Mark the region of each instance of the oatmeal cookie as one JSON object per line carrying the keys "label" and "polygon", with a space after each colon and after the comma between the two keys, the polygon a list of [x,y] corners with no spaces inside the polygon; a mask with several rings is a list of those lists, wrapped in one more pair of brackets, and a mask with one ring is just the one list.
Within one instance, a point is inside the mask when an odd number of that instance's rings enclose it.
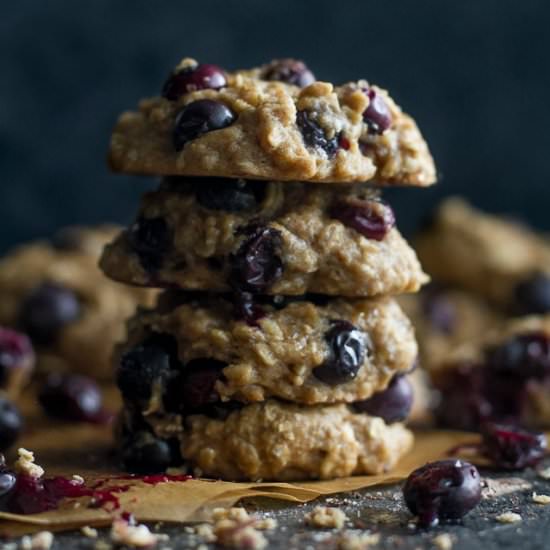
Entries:
{"label": "oatmeal cookie", "polygon": [[453,352],[432,374],[434,384],[441,394],[441,403],[437,412],[441,424],[460,429],[479,430],[481,423],[485,420],[514,423],[530,427],[550,427],[550,316],[531,316],[508,321],[492,332],[462,346]]}
{"label": "oatmeal cookie", "polygon": [[349,402],[363,400],[386,388],[394,376],[405,373],[415,365],[417,349],[412,327],[396,302],[389,298],[349,300],[307,296],[291,300],[267,298],[233,304],[227,297],[172,293],[162,297],[158,309],[138,313],[128,324],[128,340],[117,353],[117,381],[124,398],[150,411],[186,407],[196,408],[218,400],[252,402],[274,397],[305,404]]}
{"label": "oatmeal cookie", "polygon": [[212,65],[200,64],[191,59],[183,59],[165,84],[161,96],[141,101],[137,111],[122,113],[114,129],[110,149],[110,164],[115,171],[155,175],[215,176],[286,181],[349,182],[373,180],[380,184],[394,184],[426,186],[436,182],[434,163],[427,146],[413,119],[401,111],[385,91],[362,80],[337,86],[294,72],[290,77],[284,61],[274,62],[258,69],[228,73]]}
{"label": "oatmeal cookie", "polygon": [[478,294],[505,309],[524,314],[550,312],[550,246],[545,238],[538,235],[525,226],[507,219],[481,212],[457,197],[445,200],[435,214],[433,222],[416,240],[416,248],[425,270],[437,281],[456,286]]}
{"label": "oatmeal cookie", "polygon": [[170,453],[166,441],[179,442],[181,458],[199,475],[230,480],[264,480],[283,481],[313,479],[327,479],[358,474],[378,474],[389,470],[412,447],[413,435],[400,422],[388,426],[382,419],[358,412],[346,405],[303,406],[272,400],[209,414],[196,414],[185,417],[178,415],[163,417],[148,416],[140,431],[135,431],[133,411],[125,410],[126,427],[119,439],[125,464],[136,469],[158,469],[178,462],[174,452]]}
{"label": "oatmeal cookie", "polygon": [[81,372],[94,377],[107,378],[112,374],[110,357],[114,343],[125,336],[125,319],[133,314],[138,304],[151,304],[154,300],[155,291],[122,286],[106,279],[97,266],[99,254],[106,242],[113,238],[119,230],[109,225],[96,228],[65,228],[49,242],[41,241],[18,247],[0,261],[0,325],[19,328],[29,336],[36,349],[39,369]]}
{"label": "oatmeal cookie", "polygon": [[379,199],[375,192],[361,185],[335,188],[324,184],[261,182],[215,178],[169,178],[162,182],[159,190],[145,195],[136,223],[107,247],[101,261],[101,267],[108,276],[120,282],[146,286],[221,291],[235,291],[268,294],[301,295],[308,292],[346,296],[372,296],[416,291],[427,280],[414,253],[395,227],[395,219],[390,206]]}

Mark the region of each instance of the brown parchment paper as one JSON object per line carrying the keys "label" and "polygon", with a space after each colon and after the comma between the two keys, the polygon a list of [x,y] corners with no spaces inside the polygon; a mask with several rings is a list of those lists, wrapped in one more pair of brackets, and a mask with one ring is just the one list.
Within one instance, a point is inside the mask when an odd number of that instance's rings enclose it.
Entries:
{"label": "brown parchment paper", "polygon": [[34,451],[37,463],[46,469],[46,476],[79,474],[89,484],[98,479],[108,479],[107,486],[132,485],[128,491],[119,494],[120,510],[115,512],[89,507],[86,498],[67,500],[59,509],[39,514],[23,515],[0,513],[0,534],[14,536],[39,529],[62,530],[77,528],[86,525],[106,525],[112,521],[113,515],[123,510],[131,513],[140,521],[192,522],[206,520],[214,507],[230,506],[247,497],[265,497],[297,503],[307,502],[324,495],[339,493],[402,480],[414,469],[430,461],[445,457],[449,449],[461,443],[475,441],[477,436],[458,432],[428,431],[416,433],[416,443],[411,453],[392,471],[384,475],[360,476],[324,481],[311,481],[288,483],[240,483],[195,479],[182,482],[169,482],[152,485],[141,482],[116,479],[117,472],[110,427],[81,424],[60,424],[45,419],[31,402],[27,407],[27,430],[17,445]]}

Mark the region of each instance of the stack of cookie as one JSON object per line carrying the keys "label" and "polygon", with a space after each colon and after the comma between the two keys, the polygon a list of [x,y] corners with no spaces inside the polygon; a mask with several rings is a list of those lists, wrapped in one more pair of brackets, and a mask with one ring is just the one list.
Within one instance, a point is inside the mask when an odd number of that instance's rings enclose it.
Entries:
{"label": "stack of cookie", "polygon": [[410,387],[403,375],[413,369],[418,351],[412,326],[391,295],[416,291],[427,280],[413,251],[399,234],[391,207],[380,199],[379,191],[360,182],[425,186],[435,181],[435,170],[429,151],[413,120],[399,109],[385,91],[362,81],[337,86],[317,81],[302,62],[283,59],[256,69],[231,73],[186,58],[169,77],[159,97],[143,101],[137,112],[123,113],[115,128],[110,151],[111,166],[117,171],[164,176],[158,189],[144,196],[136,222],[105,249],[100,265],[108,276],[123,283],[167,289],[153,310],[140,310],[129,323],[129,338],[117,353],[117,381],[125,403],[118,434],[125,467],[137,471],[158,471],[183,462],[204,475],[236,480],[328,478],[381,472],[391,467],[412,445],[412,434],[401,424],[411,405]]}

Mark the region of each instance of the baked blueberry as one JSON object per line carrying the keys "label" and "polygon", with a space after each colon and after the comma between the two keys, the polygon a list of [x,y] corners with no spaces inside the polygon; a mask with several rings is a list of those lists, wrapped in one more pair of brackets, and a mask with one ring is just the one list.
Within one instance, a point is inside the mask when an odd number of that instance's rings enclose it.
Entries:
{"label": "baked blueberry", "polygon": [[369,133],[376,134],[381,134],[391,126],[392,120],[391,112],[384,98],[373,89],[370,88],[363,91],[367,94],[369,101],[369,105],[363,114],[363,118],[368,126]]}
{"label": "baked blueberry", "polygon": [[13,373],[19,369],[31,369],[34,363],[34,352],[30,340],[26,335],[11,329],[0,327],[0,388],[5,388],[8,386]]}
{"label": "baked blueberry", "polygon": [[157,334],[123,354],[120,359],[116,374],[116,381],[124,399],[130,402],[146,407],[153,396],[153,391],[159,391],[161,398],[166,391],[167,382],[173,375],[173,370],[178,369],[177,350],[177,344],[172,336]]}
{"label": "baked blueberry", "polygon": [[167,441],[156,438],[154,435],[146,431],[141,431],[124,437],[121,449],[121,459],[123,468],[128,472],[145,475],[149,474],[162,473],[174,463],[174,455],[172,447]]}
{"label": "baked blueberry", "polygon": [[46,378],[39,391],[38,398],[43,410],[50,416],[64,420],[84,422],[99,422],[103,416],[103,402],[102,393],[98,385],[90,378],[78,375],[57,373],[50,373]]}
{"label": "baked blueberry", "polygon": [[54,343],[61,329],[67,325],[77,320],[81,313],[80,301],[74,292],[58,283],[45,282],[29,294],[23,302],[20,310],[19,323],[23,331],[28,334],[34,343],[41,346],[46,346]]}
{"label": "baked blueberry", "polygon": [[0,454],[0,499],[2,499],[12,491],[15,487],[17,481],[17,477],[15,473],[8,468],[6,464],[5,457]]}
{"label": "baked blueberry", "polygon": [[520,314],[544,314],[550,312],[550,276],[542,273],[536,273],[524,281],[520,282],[516,287],[514,293],[516,308]]}
{"label": "baked blueberry", "polygon": [[23,425],[23,420],[18,408],[5,396],[0,396],[0,451],[4,451],[10,448],[15,442],[19,436]]}
{"label": "baked blueberry", "polygon": [[254,295],[247,292],[236,292],[232,297],[235,319],[246,322],[250,326],[258,326],[258,321],[265,316],[265,312],[261,305],[254,300]]}
{"label": "baked blueberry", "polygon": [[303,61],[288,58],[284,59],[275,60],[268,65],[264,71],[262,77],[264,80],[285,82],[300,87],[304,87],[309,85],[316,81],[314,74],[308,68]]}
{"label": "baked blueberry", "polygon": [[307,111],[297,111],[296,122],[301,132],[305,145],[312,148],[321,150],[325,152],[328,158],[332,158],[336,153],[339,147],[339,141],[338,136],[336,136],[329,138],[319,124],[313,120]]}
{"label": "baked blueberry", "polygon": [[241,230],[245,237],[237,252],[229,257],[230,269],[230,283],[234,290],[243,292],[260,293],[264,291],[281,277],[283,268],[282,262],[277,252],[281,242],[281,235],[279,231],[271,227],[258,224],[252,224]]}
{"label": "baked blueberry", "polygon": [[406,377],[402,376],[396,375],[385,390],[376,393],[368,399],[354,403],[353,408],[357,410],[368,414],[372,416],[381,417],[385,422],[389,424],[405,420],[409,414],[412,407],[414,395],[412,386]]}
{"label": "baked blueberry", "polygon": [[313,370],[313,374],[316,378],[325,383],[331,385],[335,385],[344,383],[354,379],[362,366],[367,352],[367,337],[365,333],[360,330],[351,323],[343,320],[331,321],[331,327],[325,335],[325,339],[328,346],[328,356],[324,363]]}
{"label": "baked blueberry", "polygon": [[220,398],[215,389],[215,383],[222,375],[223,368],[227,366],[224,362],[209,358],[199,358],[190,361],[184,365],[182,372],[181,397],[185,411],[191,411],[213,403],[220,402]]}
{"label": "baked blueberry", "polygon": [[128,240],[132,248],[138,256],[141,264],[144,269],[149,272],[153,272],[161,268],[166,254],[171,249],[173,242],[173,237],[172,232],[164,219],[160,217],[150,218],[140,217],[130,228],[128,232]]}
{"label": "baked blueberry", "polygon": [[173,144],[176,151],[182,150],[186,143],[195,139],[208,132],[228,127],[235,121],[236,115],[224,104],[217,101],[206,99],[201,99],[188,104],[176,116],[173,134]]}
{"label": "baked blueberry", "polygon": [[195,194],[198,203],[205,208],[212,210],[221,210],[229,212],[237,212],[255,209],[263,198],[265,187],[263,183],[249,182],[244,180],[224,178],[197,178],[194,184]]}
{"label": "baked blueberry", "polygon": [[225,87],[227,83],[224,71],[218,66],[211,64],[198,64],[194,66],[190,66],[171,74],[163,86],[161,94],[164,98],[174,101],[180,98],[181,96],[191,92],[203,89],[219,89]]}
{"label": "baked blueberry", "polygon": [[478,504],[481,498],[481,486],[479,472],[472,464],[458,460],[445,460],[430,463],[412,472],[407,479],[403,489],[403,495],[407,506],[412,513],[418,517],[418,524],[422,527],[429,527],[437,525],[441,520],[462,518]]}
{"label": "baked blueberry", "polygon": [[332,204],[329,210],[329,215],[333,218],[337,219],[347,226],[355,230],[367,238],[379,241],[383,240],[386,235],[395,225],[395,216],[390,206],[386,203],[380,200],[364,200],[355,198],[346,200],[339,200]]}

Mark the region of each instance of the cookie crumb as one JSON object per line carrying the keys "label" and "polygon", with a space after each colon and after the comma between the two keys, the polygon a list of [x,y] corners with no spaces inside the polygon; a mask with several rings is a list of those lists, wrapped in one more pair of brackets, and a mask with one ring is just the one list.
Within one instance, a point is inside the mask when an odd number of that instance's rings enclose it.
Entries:
{"label": "cookie crumb", "polygon": [[95,529],[89,526],[83,526],[80,531],[85,536],[89,538],[96,538],[98,537],[98,533],[97,529]]}
{"label": "cookie crumb", "polygon": [[20,546],[22,550],[49,550],[53,543],[54,536],[51,532],[47,531],[42,531],[30,536],[26,536],[22,537]]}
{"label": "cookie crumb", "polygon": [[537,470],[537,475],[541,478],[546,480],[550,480],[550,467],[545,467],[547,468],[544,468]]}
{"label": "cookie crumb", "polygon": [[233,507],[231,508],[215,508],[212,513],[212,518],[214,522],[227,519],[243,522],[250,519],[249,515],[245,508],[241,507]]}
{"label": "cookie crumb", "polygon": [[520,514],[509,511],[507,511],[495,517],[496,520],[501,523],[515,523],[520,522],[522,521],[522,517]]}
{"label": "cookie crumb", "polygon": [[432,543],[440,550],[450,550],[453,546],[453,537],[447,533],[443,533],[433,538]]}
{"label": "cookie crumb", "polygon": [[338,508],[332,507],[318,506],[311,512],[305,515],[306,524],[316,527],[340,529],[344,526],[347,517],[343,511]]}
{"label": "cookie crumb", "polygon": [[125,520],[119,519],[113,520],[111,531],[111,539],[115,544],[131,546],[140,548],[144,548],[154,546],[160,539],[159,535],[153,534],[145,524],[132,525]]}
{"label": "cookie crumb", "polygon": [[360,533],[348,531],[341,535],[337,542],[337,546],[338,550],[366,550],[369,546],[378,544],[380,540],[380,535],[377,533],[373,534],[369,533]]}
{"label": "cookie crumb", "polygon": [[100,540],[96,542],[94,546],[94,550],[110,550],[113,548],[111,544],[103,540]]}
{"label": "cookie crumb", "polygon": [[243,522],[230,519],[223,519],[214,524],[214,534],[216,538],[216,543],[229,548],[253,550],[260,550],[266,547],[268,543],[266,539],[261,532],[255,529],[253,519]]}
{"label": "cookie crumb", "polygon": [[73,474],[72,477],[72,482],[73,480],[76,484],[83,485],[85,482],[84,478],[82,476],[75,474]]}
{"label": "cookie crumb", "polygon": [[18,458],[14,466],[16,472],[37,479],[42,477],[45,473],[43,468],[34,462],[35,460],[34,453],[24,448],[18,448]]}
{"label": "cookie crumb", "polygon": [[537,494],[535,491],[532,495],[532,501],[538,504],[540,504],[545,505],[550,504],[550,495],[541,494]]}

